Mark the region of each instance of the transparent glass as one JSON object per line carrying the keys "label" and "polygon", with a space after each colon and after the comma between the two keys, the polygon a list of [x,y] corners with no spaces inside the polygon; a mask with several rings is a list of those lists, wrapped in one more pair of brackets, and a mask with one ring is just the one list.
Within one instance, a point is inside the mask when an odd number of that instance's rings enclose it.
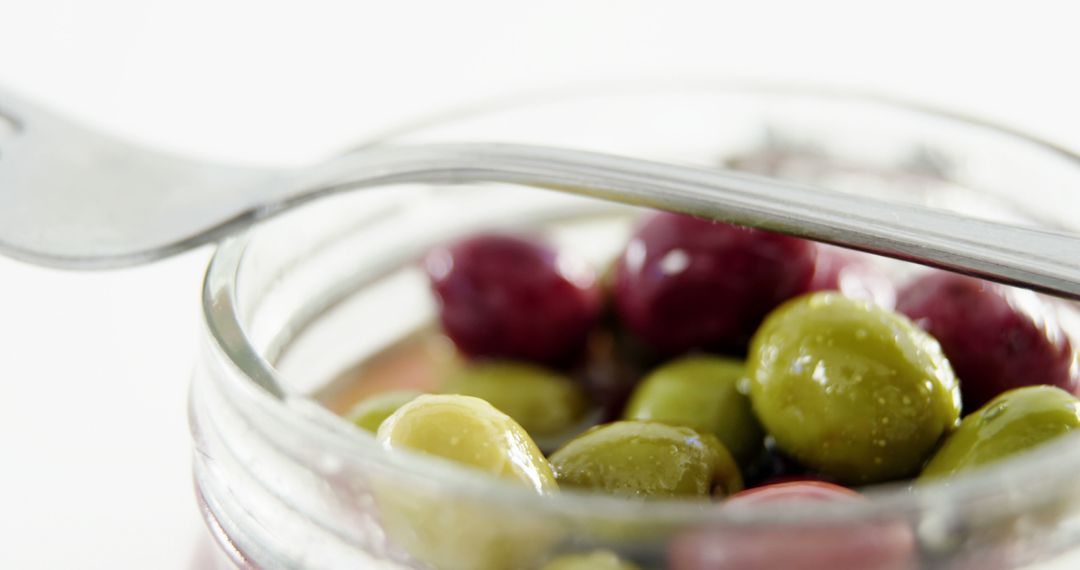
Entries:
{"label": "transparent glass", "polygon": [[[639,212],[628,207],[531,188],[487,184],[445,186],[394,186],[332,196],[283,215],[222,243],[207,273],[204,294],[206,333],[191,392],[196,487],[210,529],[237,566],[263,568],[441,568],[466,570],[536,568],[561,555],[605,549],[642,568],[985,568],[1020,567],[1074,556],[1080,539],[1080,441],[1071,436],[994,467],[939,484],[880,486],[866,490],[867,501],[808,506],[764,505],[750,512],[685,501],[638,502],[569,490],[546,498],[434,458],[411,454],[386,455],[370,435],[338,417],[326,407],[364,382],[366,364],[431,328],[434,307],[415,259],[433,244],[483,228],[535,228],[599,264],[614,256]],[[1080,196],[1080,159],[1064,150],[998,127],[887,101],[761,86],[697,85],[543,97],[425,121],[382,136],[379,142],[498,141],[559,145],[702,165],[717,165],[965,212],[971,215],[1076,232]],[[1057,309],[1075,337],[1076,313],[1063,301]],[[896,262],[890,265],[900,279],[910,268]]]}

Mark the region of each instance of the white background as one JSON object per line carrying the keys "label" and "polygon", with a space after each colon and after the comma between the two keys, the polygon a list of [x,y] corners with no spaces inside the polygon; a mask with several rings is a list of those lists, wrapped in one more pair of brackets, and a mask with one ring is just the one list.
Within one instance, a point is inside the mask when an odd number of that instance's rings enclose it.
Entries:
{"label": "white background", "polygon": [[[1080,151],[1080,33],[1069,1],[1008,3],[1024,11],[1000,9],[990,2],[815,2],[545,1],[313,1],[288,3],[205,0],[0,0],[0,83],[102,128],[172,150],[231,161],[281,165],[309,161],[403,118],[472,100],[537,87],[645,76],[699,76],[787,78],[908,96],[1006,122]],[[198,289],[209,248],[145,267],[102,273],[68,273],[0,260],[0,568],[183,569],[202,565],[194,556],[203,533],[191,494],[185,400],[198,323]]]}

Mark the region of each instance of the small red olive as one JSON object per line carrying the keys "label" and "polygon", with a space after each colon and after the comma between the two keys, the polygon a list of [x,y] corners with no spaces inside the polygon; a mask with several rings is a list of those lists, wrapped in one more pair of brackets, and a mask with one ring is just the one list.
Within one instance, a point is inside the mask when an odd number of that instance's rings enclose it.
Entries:
{"label": "small red olive", "polygon": [[439,304],[439,315],[444,331],[466,356],[517,359],[558,366],[573,362],[584,349],[588,334],[598,319],[601,307],[601,296],[595,272],[582,261],[566,252],[560,252],[543,242],[529,237],[490,233],[473,236],[432,250],[423,261]]}
{"label": "small red olive", "polygon": [[[761,526],[704,528],[686,533],[673,539],[668,548],[669,567],[673,570],[769,570],[779,568],[798,568],[804,570],[913,570],[918,566],[913,531],[903,522],[881,521],[847,523],[781,523],[766,527]],[[769,485],[737,493],[723,503],[723,508],[741,509],[774,508],[779,504],[798,503],[804,508],[813,503],[863,500],[859,494],[840,486],[814,481],[804,481]]]}
{"label": "small red olive", "polygon": [[731,496],[725,503],[730,506],[745,506],[758,504],[797,501],[821,501],[848,500],[861,497],[858,493],[848,488],[827,482],[811,480],[793,480],[784,482],[779,482],[745,490]]}
{"label": "small red olive", "polygon": [[965,412],[973,411],[1003,392],[1018,387],[1042,384],[1056,386],[1070,392],[1075,392],[1080,374],[1077,357],[1066,334],[1058,322],[1052,308],[1035,293],[953,273],[934,271],[915,279],[899,292],[897,308],[939,341],[958,378]]}
{"label": "small red olive", "polygon": [[615,308],[624,326],[660,353],[674,354],[697,348],[728,350],[743,350],[753,332],[770,310],[789,298],[806,291],[814,272],[815,247],[812,242],[769,232],[672,213],[660,213],[649,217],[635,233],[615,265],[613,287]]}

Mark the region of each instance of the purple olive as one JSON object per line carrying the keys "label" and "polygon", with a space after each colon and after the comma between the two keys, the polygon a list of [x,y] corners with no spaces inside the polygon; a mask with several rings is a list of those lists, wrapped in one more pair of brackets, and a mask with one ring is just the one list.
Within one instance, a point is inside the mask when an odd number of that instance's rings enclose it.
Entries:
{"label": "purple olive", "polygon": [[601,296],[595,272],[580,260],[564,252],[558,252],[543,242],[525,237],[500,234],[481,234],[432,250],[425,258],[424,265],[439,303],[439,315],[444,330],[461,352],[471,357],[508,358],[558,366],[573,362],[584,349],[588,333],[598,319],[601,307]]}
{"label": "purple olive", "polygon": [[616,262],[613,291],[616,309],[624,326],[660,353],[673,354],[697,348],[728,350],[742,350],[753,332],[768,312],[782,302],[806,290],[814,271],[815,249],[812,242],[759,230],[670,213],[660,213],[647,219],[632,237],[625,251]]}
{"label": "purple olive", "polygon": [[814,275],[809,286],[809,291],[839,291],[848,297],[868,300],[886,308],[891,308],[895,305],[896,291],[891,281],[872,260],[870,255],[824,244],[817,244],[817,254]]}
{"label": "purple olive", "polygon": [[905,314],[938,340],[958,377],[965,411],[974,411],[1004,391],[1022,386],[1044,384],[1056,386],[1070,392],[1075,392],[1079,375],[1077,357],[1073,351],[1069,339],[1055,318],[1053,310],[1031,291],[1011,288],[985,281],[947,272],[932,272],[918,278],[905,287],[898,296],[897,310]]}

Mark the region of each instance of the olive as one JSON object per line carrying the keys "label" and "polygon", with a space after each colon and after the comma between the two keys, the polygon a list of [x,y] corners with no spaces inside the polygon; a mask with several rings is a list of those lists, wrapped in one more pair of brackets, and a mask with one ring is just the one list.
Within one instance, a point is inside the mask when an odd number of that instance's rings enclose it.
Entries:
{"label": "olive", "polygon": [[621,559],[613,552],[605,550],[599,550],[588,553],[563,555],[550,561],[542,567],[542,570],[639,570],[637,566]]}
{"label": "olive", "polygon": [[724,357],[700,355],[685,357],[668,363],[650,373],[634,392],[623,414],[623,420],[649,420],[690,427],[700,432],[714,434],[741,464],[761,453],[764,434],[751,408],[749,398],[739,390],[739,384],[747,376],[744,362]]}
{"label": "olive", "polygon": [[[883,570],[912,570],[918,567],[916,543],[913,531],[905,522],[885,519],[845,523],[800,525],[795,523],[762,526],[699,528],[676,536],[668,546],[669,566],[672,570],[770,570],[780,568],[797,568],[804,570],[868,569]],[[809,510],[819,503],[863,501],[861,495],[843,487],[819,482],[795,482],[766,486],[741,492],[725,501],[723,507],[752,510],[793,504],[793,509]]]}
{"label": "olive", "polygon": [[893,308],[896,301],[896,291],[892,282],[873,260],[873,256],[824,244],[816,244],[817,250],[814,273],[807,292],[824,291],[838,291],[849,297],[873,301],[879,305],[888,308]]}
{"label": "olive", "polygon": [[354,406],[347,416],[355,425],[372,433],[376,432],[383,421],[403,405],[422,394],[422,392],[411,390],[393,390],[374,394],[362,400]]}
{"label": "olive", "polygon": [[781,306],[768,317],[754,337],[748,362],[753,409],[780,449],[804,465],[846,484],[867,484],[903,477],[916,473],[941,437],[956,426],[960,411],[960,398],[956,379],[938,343],[904,317],[866,301],[851,299],[837,293],[821,292],[800,297]]}
{"label": "olive", "polygon": [[988,403],[982,408],[964,418],[957,430],[949,436],[923,470],[920,479],[940,478],[976,468],[1036,447],[1080,427],[1080,400],[1059,388],[1047,386],[1030,386],[1007,391]]}
{"label": "olive", "polygon": [[747,507],[760,504],[787,502],[804,502],[846,500],[861,497],[857,492],[842,486],[820,481],[803,480],[775,483],[745,490],[731,496],[724,504],[728,506],[738,505]]}
{"label": "olive", "polygon": [[444,393],[467,395],[481,398],[512,418],[534,437],[548,436],[564,432],[580,423],[587,408],[587,401],[582,387],[566,376],[532,364],[504,361],[489,361],[472,364],[454,372],[441,387],[440,391]]}
{"label": "olive", "polygon": [[439,316],[444,330],[461,352],[469,356],[523,360],[552,365],[564,365],[573,362],[584,348],[588,333],[598,319],[601,308],[601,295],[595,272],[579,259],[566,252],[558,252],[541,241],[525,237],[499,234],[480,234],[433,250],[425,257],[424,266],[439,304]]}
{"label": "olive", "polygon": [[613,289],[615,307],[623,325],[660,353],[675,354],[696,348],[744,351],[747,340],[768,312],[783,301],[805,291],[813,275],[815,250],[812,242],[759,230],[671,213],[659,213],[647,219],[631,238],[624,252],[616,261]]}
{"label": "olive", "polygon": [[[551,521],[497,501],[487,501],[481,496],[449,492],[436,477],[429,482],[374,473],[372,485],[379,520],[390,542],[430,567],[451,570],[504,570],[508,568],[533,568],[546,558],[552,546],[560,540],[564,530]],[[409,449],[440,457],[526,487],[538,494],[550,494],[558,490],[550,465],[523,429],[510,418],[481,399],[458,395],[421,395],[398,409],[379,428],[377,439],[388,451]]]}
{"label": "olive", "polygon": [[714,493],[725,496],[742,489],[742,481],[737,466],[730,454],[713,435],[700,433],[691,428],[655,422],[621,421],[594,427],[567,443],[550,457],[559,485],[594,489],[614,494],[638,498],[685,497],[706,497]]}
{"label": "olive", "polygon": [[558,488],[550,465],[524,429],[508,416],[483,400],[469,396],[455,395],[421,395],[401,407],[383,422],[377,433],[378,441],[389,451],[406,448],[437,456],[482,470],[493,475],[517,481],[530,487],[538,493],[550,493]]}
{"label": "olive", "polygon": [[1076,354],[1050,307],[1031,291],[1012,288],[957,274],[936,271],[917,278],[901,291],[896,308],[939,340],[959,379],[965,411],[970,412],[979,408],[1002,392],[1017,387],[1040,384],[1053,385],[1071,392],[1076,390],[1080,372]]}

